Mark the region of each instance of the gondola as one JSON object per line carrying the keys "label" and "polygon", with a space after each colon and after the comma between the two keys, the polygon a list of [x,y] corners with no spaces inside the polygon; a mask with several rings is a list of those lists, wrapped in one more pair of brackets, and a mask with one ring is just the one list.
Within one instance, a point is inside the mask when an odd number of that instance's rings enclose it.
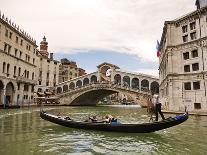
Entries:
{"label": "gondola", "polygon": [[57,124],[71,128],[81,129],[92,130],[106,131],[115,132],[137,133],[146,133],[153,132],[171,127],[175,126],[184,122],[188,119],[188,113],[186,112],[177,116],[173,117],[174,118],[170,117],[164,120],[157,122],[148,123],[136,124],[118,124],[112,123],[94,122],[96,123],[88,122],[80,122],[69,119],[68,121],[68,117],[63,117],[50,114],[42,110],[40,112],[40,117],[43,119],[51,122]]}

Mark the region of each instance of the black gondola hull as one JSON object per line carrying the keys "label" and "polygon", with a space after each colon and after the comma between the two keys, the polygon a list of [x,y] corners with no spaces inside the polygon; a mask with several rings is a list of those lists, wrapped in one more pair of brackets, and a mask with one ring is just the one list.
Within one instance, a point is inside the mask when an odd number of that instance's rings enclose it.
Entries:
{"label": "black gondola hull", "polygon": [[80,122],[75,121],[71,120],[64,119],[63,117],[58,116],[49,114],[43,111],[40,112],[40,117],[45,120],[64,126],[71,128],[81,129],[92,130],[106,131],[117,132],[137,133],[146,133],[153,132],[171,127],[175,126],[184,122],[188,119],[188,113],[185,113],[177,116],[173,118],[169,118],[165,120],[157,122],[148,123],[138,124],[118,124],[100,123]]}

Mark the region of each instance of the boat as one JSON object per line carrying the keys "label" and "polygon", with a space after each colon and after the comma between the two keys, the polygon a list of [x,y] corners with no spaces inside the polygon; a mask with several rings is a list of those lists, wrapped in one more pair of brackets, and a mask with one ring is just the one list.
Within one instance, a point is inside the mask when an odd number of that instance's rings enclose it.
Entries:
{"label": "boat", "polygon": [[76,121],[69,119],[66,117],[59,116],[47,113],[46,111],[41,110],[40,113],[40,117],[43,119],[53,123],[61,125],[66,127],[78,129],[94,130],[105,131],[116,132],[135,133],[147,133],[154,132],[160,130],[161,130],[175,126],[184,122],[188,119],[188,113],[186,112],[182,114],[178,115],[174,117],[170,117],[166,119],[161,121],[148,123],[136,124],[128,124],[114,123],[94,122],[88,122]]}

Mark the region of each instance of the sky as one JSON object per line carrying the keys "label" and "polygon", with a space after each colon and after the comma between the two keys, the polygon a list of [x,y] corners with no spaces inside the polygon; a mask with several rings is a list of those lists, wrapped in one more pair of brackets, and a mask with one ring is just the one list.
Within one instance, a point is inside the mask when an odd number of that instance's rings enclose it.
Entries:
{"label": "sky", "polygon": [[156,42],[161,38],[164,21],[175,19],[196,9],[194,0],[119,0],[0,0],[0,11],[36,39],[38,46],[44,35],[45,35],[49,44],[49,52],[55,53],[55,58],[60,59],[64,57],[77,62],[78,66],[86,70],[88,73],[96,71],[96,66],[104,62],[108,62],[119,66],[121,69],[133,72],[139,72],[158,76],[158,68],[159,64],[158,59],[156,56]]}

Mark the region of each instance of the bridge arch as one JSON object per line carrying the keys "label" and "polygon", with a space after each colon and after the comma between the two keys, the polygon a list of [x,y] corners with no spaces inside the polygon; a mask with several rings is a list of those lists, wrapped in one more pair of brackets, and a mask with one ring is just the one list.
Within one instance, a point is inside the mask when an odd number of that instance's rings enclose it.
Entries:
{"label": "bridge arch", "polygon": [[63,92],[67,92],[69,89],[68,90],[68,85],[64,85],[63,88]]}
{"label": "bridge arch", "polygon": [[72,81],[69,85],[69,89],[71,90],[75,89],[75,83],[73,82]]}
{"label": "bridge arch", "polygon": [[84,78],[83,82],[83,86],[84,86],[89,84],[89,78]]}
{"label": "bridge arch", "polygon": [[133,78],[131,84],[132,82],[132,87],[131,85],[132,89],[137,89],[138,91],[139,87],[139,79],[137,78]]}
{"label": "bridge arch", "polygon": [[62,87],[58,87],[57,90],[57,94],[63,93],[62,92]]}
{"label": "bridge arch", "polygon": [[124,86],[130,87],[130,77],[128,76],[124,76],[123,78],[123,82]]}
{"label": "bridge arch", "polygon": [[82,86],[82,81],[80,80],[79,79],[76,83],[76,87],[79,88],[83,87]]}
{"label": "bridge arch", "polygon": [[141,90],[144,91],[149,91],[149,81],[145,79],[141,81]]}
{"label": "bridge arch", "polygon": [[116,74],[114,77],[114,80],[115,84],[121,84],[121,75],[120,74]]}
{"label": "bridge arch", "polygon": [[91,77],[91,83],[96,83],[97,81],[97,76],[93,75]]}
{"label": "bridge arch", "polygon": [[159,83],[155,81],[154,80],[151,84],[150,89],[152,90],[150,90],[152,94],[152,95],[157,94],[159,94]]}

